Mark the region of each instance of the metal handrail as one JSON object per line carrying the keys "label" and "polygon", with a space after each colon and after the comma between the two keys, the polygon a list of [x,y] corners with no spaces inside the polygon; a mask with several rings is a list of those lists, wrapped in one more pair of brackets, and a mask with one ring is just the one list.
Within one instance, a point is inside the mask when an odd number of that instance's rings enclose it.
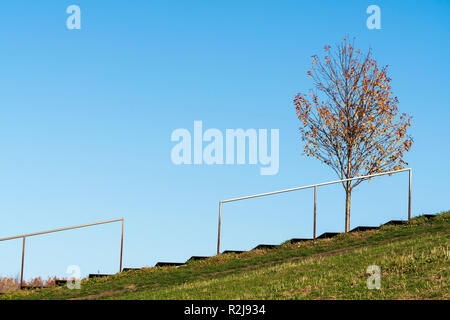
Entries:
{"label": "metal handrail", "polygon": [[119,272],[123,271],[122,270],[123,245],[124,223],[124,218],[119,218],[121,219],[116,219],[86,224],[76,226],[60,228],[51,230],[21,235],[4,238],[1,238],[0,241],[4,241],[16,239],[23,238],[22,258],[20,286],[22,287],[23,281],[24,260],[25,248],[25,238],[29,237],[57,232],[86,227],[103,224],[111,223],[120,221],[122,222],[121,237],[120,259],[120,263]]}
{"label": "metal handrail", "polygon": [[338,180],[327,182],[304,186],[269,192],[253,195],[235,198],[224,200],[219,201],[219,212],[218,231],[217,254],[221,253],[220,252],[220,246],[221,224],[221,212],[222,204],[225,203],[237,201],[266,196],[288,192],[306,189],[310,188],[314,188],[314,217],[313,238],[316,239],[316,211],[317,189],[318,187],[328,185],[349,181],[356,180],[367,179],[372,177],[388,175],[402,172],[409,171],[409,183],[408,206],[408,220],[412,219],[411,218],[411,192],[412,172],[412,168],[404,168],[406,169],[395,170],[374,174],[345,179]]}

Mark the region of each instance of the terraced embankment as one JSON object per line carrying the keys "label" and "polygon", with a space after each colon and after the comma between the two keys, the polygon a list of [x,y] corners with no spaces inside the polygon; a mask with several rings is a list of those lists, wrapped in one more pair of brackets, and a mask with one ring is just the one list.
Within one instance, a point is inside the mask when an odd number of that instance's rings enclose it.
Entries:
{"label": "terraced embankment", "polygon": [[[233,253],[223,254],[205,259],[188,261],[185,265],[144,268],[140,270],[132,270],[103,278],[83,279],[80,290],[69,290],[64,286],[40,289],[16,291],[1,295],[0,299],[450,299],[450,211],[430,218],[424,216],[415,218],[409,224],[387,225],[377,230],[371,230],[338,235],[332,238],[313,241],[288,242],[272,249],[259,249],[241,253]],[[381,270],[381,288],[369,290],[366,283],[369,276],[366,272],[368,265],[378,265]]]}

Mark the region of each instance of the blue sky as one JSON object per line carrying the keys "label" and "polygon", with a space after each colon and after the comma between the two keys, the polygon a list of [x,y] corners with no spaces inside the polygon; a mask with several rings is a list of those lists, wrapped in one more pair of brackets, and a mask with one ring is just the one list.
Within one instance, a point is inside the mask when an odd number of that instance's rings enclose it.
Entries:
{"label": "blue sky", "polygon": [[[356,47],[366,51],[370,45],[379,64],[389,64],[394,93],[399,97],[399,109],[413,116],[414,147],[406,158],[413,170],[413,215],[437,212],[448,209],[450,92],[448,88],[450,30],[448,20],[450,5],[447,1],[239,1],[18,1],[2,3],[0,13],[1,64],[0,83],[0,237],[123,217],[125,222],[124,267],[152,266],[156,261],[184,261],[192,255],[214,255],[216,247],[218,200],[336,179],[332,170],[313,159],[303,157],[293,100],[294,94],[312,87],[306,75],[313,54],[320,53],[325,44],[335,45],[344,36],[356,37]],[[278,175],[260,176],[259,165],[174,165],[171,161],[171,133],[179,127],[192,131],[194,120],[202,120],[204,128],[280,129],[280,165]],[[222,249],[249,249],[260,243],[278,243],[293,237],[310,237],[312,233],[312,189],[280,196],[224,205]],[[67,265],[80,265],[82,274],[118,271],[120,224],[102,226],[27,239],[25,276],[66,276]],[[351,226],[380,224],[388,220],[405,218],[407,213],[407,173],[363,183],[353,193]],[[344,229],[344,190],[338,185],[318,189],[318,233]],[[21,240],[0,243],[0,276],[16,276],[20,268]],[[81,7],[81,30],[68,30],[66,7],[75,3]],[[368,30],[366,9],[371,3],[381,7],[381,30]]]}

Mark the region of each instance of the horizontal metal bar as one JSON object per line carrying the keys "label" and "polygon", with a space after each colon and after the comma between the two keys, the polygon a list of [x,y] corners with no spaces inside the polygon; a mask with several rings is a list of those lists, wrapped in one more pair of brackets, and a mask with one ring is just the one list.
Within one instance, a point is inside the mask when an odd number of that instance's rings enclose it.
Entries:
{"label": "horizontal metal bar", "polygon": [[22,235],[5,238],[0,239],[0,241],[12,240],[13,239],[29,237],[39,235],[51,233],[68,230],[73,229],[80,228],[97,225],[115,222],[122,221],[125,219],[123,218],[119,218],[121,219],[116,219],[98,222],[87,224],[70,227],[61,228],[47,231],[33,233]]}
{"label": "horizontal metal bar", "polygon": [[261,197],[276,194],[288,192],[305,189],[338,183],[342,182],[355,180],[366,179],[372,177],[385,175],[402,172],[411,170],[411,168],[402,169],[369,175],[351,178],[322,183],[293,188],[276,191],[265,193],[247,196],[236,198],[224,200],[219,201],[222,203],[224,203],[254,198]]}

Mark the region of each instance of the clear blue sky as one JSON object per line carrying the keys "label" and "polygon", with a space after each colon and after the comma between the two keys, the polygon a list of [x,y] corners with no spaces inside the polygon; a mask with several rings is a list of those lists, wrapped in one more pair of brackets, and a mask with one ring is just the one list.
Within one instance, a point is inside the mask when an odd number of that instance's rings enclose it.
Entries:
{"label": "clear blue sky", "polygon": [[[2,3],[0,13],[1,64],[0,83],[0,237],[121,217],[125,217],[124,267],[152,266],[156,261],[184,261],[192,255],[214,255],[216,247],[218,200],[336,179],[332,170],[313,159],[303,157],[293,100],[294,94],[312,87],[306,75],[313,54],[320,53],[325,44],[335,45],[344,36],[356,37],[356,46],[365,51],[370,45],[379,64],[389,64],[393,90],[400,100],[399,110],[413,115],[414,146],[407,159],[413,169],[413,216],[448,209],[450,138],[448,127],[450,108],[449,73],[450,3],[446,1],[204,1],[17,1]],[[256,165],[175,166],[171,161],[171,132],[178,128],[192,129],[194,120],[202,120],[205,128],[280,129],[280,167],[277,175],[261,176]],[[312,189],[274,197],[224,205],[222,249],[249,249],[260,243],[279,243],[292,237],[310,237],[312,233]],[[118,271],[120,224],[104,226],[32,238],[27,241],[25,277],[54,275],[65,276],[67,266],[75,264],[81,267],[82,274]],[[363,183],[353,193],[351,226],[379,224],[388,220],[405,218],[407,213],[407,173]],[[340,185],[318,190],[318,233],[344,229],[344,192]],[[21,240],[0,243],[0,276],[16,276],[20,268]],[[65,9],[72,4],[81,6],[81,30],[67,30]],[[372,3],[381,7],[381,30],[368,30],[366,9]]]}

